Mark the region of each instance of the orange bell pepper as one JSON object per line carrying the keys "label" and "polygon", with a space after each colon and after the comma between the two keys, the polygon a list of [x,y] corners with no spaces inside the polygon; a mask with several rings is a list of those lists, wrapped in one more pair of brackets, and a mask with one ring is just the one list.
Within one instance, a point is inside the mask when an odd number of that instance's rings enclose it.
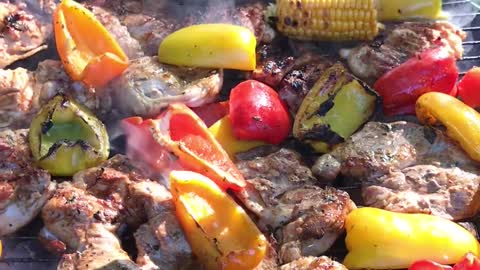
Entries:
{"label": "orange bell pepper", "polygon": [[247,214],[228,194],[223,191],[211,180],[197,173],[186,171],[173,171],[170,175],[171,192],[176,209],[176,214],[193,252],[207,270],[225,269],[234,270],[246,270],[253,269],[261,262],[265,255],[268,243],[265,237],[259,230]]}
{"label": "orange bell pepper", "polygon": [[141,159],[155,169],[162,172],[166,169],[175,168],[177,164],[186,169],[205,175],[214,181],[223,189],[232,189],[237,191],[245,187],[246,183],[242,175],[238,170],[226,152],[208,129],[205,124],[193,111],[183,104],[170,104],[167,110],[156,119],[150,119],[144,120],[139,117],[132,117],[123,120],[123,126],[127,135],[127,154]]}
{"label": "orange bell pepper", "polygon": [[55,38],[57,50],[66,71],[73,80],[82,81],[89,86],[94,87],[103,87],[111,80],[122,73],[128,66],[128,58],[118,43],[100,22],[95,18],[94,14],[80,4],[72,0],[63,0],[57,7],[53,15]]}

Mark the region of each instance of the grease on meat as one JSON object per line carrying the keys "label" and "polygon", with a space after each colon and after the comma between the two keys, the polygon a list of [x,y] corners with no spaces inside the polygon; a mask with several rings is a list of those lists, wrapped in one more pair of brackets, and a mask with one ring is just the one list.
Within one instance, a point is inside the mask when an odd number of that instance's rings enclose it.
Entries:
{"label": "grease on meat", "polygon": [[334,149],[331,153],[324,155],[317,160],[313,170],[317,176],[327,182],[332,180],[339,175],[360,183],[362,187],[362,196],[366,205],[398,212],[431,214],[449,219],[458,220],[474,216],[480,209],[480,169],[477,163],[469,158],[459,145],[449,138],[439,130],[413,123],[405,122],[384,123],[370,122],[365,125],[363,129],[351,137],[344,143]]}
{"label": "grease on meat", "polygon": [[246,190],[237,194],[240,199],[257,217],[257,224],[262,231],[273,233],[279,247],[278,252],[280,263],[287,263],[305,256],[317,256],[327,251],[344,230],[344,224],[347,214],[356,207],[350,199],[347,193],[333,188],[322,189],[315,186],[316,181],[309,168],[304,165],[299,154],[292,150],[282,149],[264,157],[258,157],[251,160],[244,160],[237,163],[239,169],[247,180]]}
{"label": "grease on meat", "polygon": [[47,40],[51,37],[53,30],[51,23],[51,15],[55,7],[55,1],[51,0],[43,0],[37,1],[33,0],[23,1],[18,0],[14,1],[0,2],[0,68],[4,68],[16,61],[29,57],[38,52],[47,48]]}
{"label": "grease on meat", "polygon": [[12,233],[26,225],[36,217],[53,192],[54,184],[51,180],[51,176],[45,170],[36,168],[33,163],[27,140],[27,130],[19,130],[15,131],[8,130],[4,131],[0,131],[0,237]]}

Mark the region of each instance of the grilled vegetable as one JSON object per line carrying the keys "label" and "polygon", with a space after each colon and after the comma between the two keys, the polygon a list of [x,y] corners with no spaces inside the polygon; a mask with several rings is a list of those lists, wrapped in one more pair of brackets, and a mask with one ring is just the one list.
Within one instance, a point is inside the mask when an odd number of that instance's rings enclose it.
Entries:
{"label": "grilled vegetable", "polygon": [[442,0],[404,0],[400,1],[384,0],[377,0],[378,17],[380,21],[401,21],[405,20],[418,18],[427,19],[439,19],[445,16],[442,12]]}
{"label": "grilled vegetable", "polygon": [[273,144],[277,144],[285,140],[289,133],[291,128],[291,122],[289,113],[285,103],[280,98],[277,92],[268,86],[260,82],[252,80],[248,80],[239,84],[232,89],[230,93],[229,108],[229,113],[235,137],[241,140],[258,140]]}
{"label": "grilled vegetable", "polygon": [[179,30],[166,37],[159,46],[158,53],[159,61],[164,63],[181,66],[187,66],[211,68],[220,68],[244,70],[254,70],[256,66],[256,56],[255,52],[256,44],[256,39],[253,33],[249,29],[239,26],[227,24],[201,24],[187,27]]}
{"label": "grilled vegetable", "polygon": [[228,269],[254,269],[262,260],[266,252],[267,243],[266,239],[246,213],[236,202],[209,179],[196,173],[185,171],[173,171],[170,175],[171,190],[176,210],[176,214],[194,253],[207,270]]}
{"label": "grilled vegetable", "polygon": [[374,89],[383,97],[384,112],[388,115],[405,114],[415,114],[415,103],[422,94],[433,91],[451,94],[456,94],[455,85],[459,74],[455,58],[445,48],[436,48],[424,52],[419,55],[413,57],[404,63],[383,75],[374,85]]}
{"label": "grilled vegetable", "polygon": [[123,126],[127,134],[127,154],[134,159],[141,159],[155,169],[162,171],[179,165],[186,169],[201,173],[214,181],[223,189],[241,190],[246,184],[243,177],[227,154],[202,121],[193,111],[183,104],[171,104],[166,111],[156,119],[143,120],[139,117],[126,118],[123,122]]}
{"label": "grilled vegetable", "polygon": [[431,92],[423,95],[419,98],[416,104],[416,114],[418,119],[423,123],[433,125],[439,122],[447,128],[447,135],[458,142],[467,154],[468,153],[471,158],[477,161],[480,161],[480,113],[465,104],[459,100],[447,94],[436,92]]}
{"label": "grilled vegetable", "polygon": [[364,124],[375,113],[380,101],[376,93],[365,84],[355,78],[340,64],[336,64],[328,69],[316,83],[304,99],[296,115],[293,130],[293,135],[297,138],[312,145],[319,152],[328,152],[330,147],[341,142],[350,136]]}
{"label": "grilled vegetable", "polygon": [[424,260],[418,261],[412,264],[407,270],[480,270],[480,261],[473,253],[468,253],[457,263],[452,267],[448,265],[443,265],[430,260]]}
{"label": "grilled vegetable", "polygon": [[331,40],[335,41],[356,40],[370,40],[378,35],[377,11],[375,8],[375,0],[365,0],[361,1],[353,0],[340,0],[336,1],[322,0],[277,0],[276,8],[277,26],[278,30],[284,34],[290,37],[303,40]]}
{"label": "grilled vegetable", "polygon": [[233,128],[229,117],[228,115],[218,121],[213,125],[209,129],[209,130],[217,140],[221,144],[223,148],[228,154],[233,161],[236,153],[244,152],[256,147],[261,146],[267,144],[261,141],[241,140],[236,138],[233,133]]}
{"label": "grilled vegetable", "polygon": [[480,67],[474,67],[466,73],[458,85],[458,93],[463,102],[468,105],[474,108],[480,107]]}
{"label": "grilled vegetable", "polygon": [[87,168],[95,166],[107,159],[109,154],[109,141],[107,132],[102,122],[97,119],[94,115],[81,105],[72,100],[68,99],[66,96],[58,95],[42,108],[33,120],[30,127],[29,136],[29,143],[32,154],[39,166],[49,171],[52,175],[61,176],[70,176],[79,171]]}
{"label": "grilled vegetable", "polygon": [[116,41],[99,21],[95,18],[94,14],[80,4],[72,0],[63,0],[57,7],[53,15],[56,46],[64,67],[66,71],[73,80],[82,81],[90,86],[97,87],[101,87],[105,85],[112,79],[122,73],[128,67],[128,58]]}
{"label": "grilled vegetable", "polygon": [[480,245],[472,234],[456,223],[439,217],[422,214],[414,214],[396,213],[374,208],[365,207],[353,211],[347,216],[346,223],[347,236],[346,245],[349,252],[344,261],[344,265],[349,269],[406,269],[417,260],[431,260],[443,264],[453,264],[459,262],[466,253],[471,252],[477,256],[480,251]]}

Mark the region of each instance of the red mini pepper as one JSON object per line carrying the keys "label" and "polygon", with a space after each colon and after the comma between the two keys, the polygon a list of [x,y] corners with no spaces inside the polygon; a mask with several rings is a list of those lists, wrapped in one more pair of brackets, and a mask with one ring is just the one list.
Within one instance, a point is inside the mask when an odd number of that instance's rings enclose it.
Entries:
{"label": "red mini pepper", "polygon": [[409,114],[415,114],[415,101],[423,94],[429,92],[441,92],[452,95],[456,92],[455,85],[458,78],[459,74],[456,64],[456,58],[443,48],[439,47],[434,49],[428,50],[410,59],[404,63],[383,75],[374,85],[374,89],[382,96],[384,103],[384,111],[386,115]]}
{"label": "red mini pepper", "polygon": [[277,92],[268,86],[260,82],[252,80],[248,80],[239,84],[233,88],[230,94],[230,106],[229,113],[234,134],[238,139],[247,140],[255,140],[262,141],[273,144],[277,144],[283,141],[288,135],[291,129],[291,120],[286,105],[280,98]]}
{"label": "red mini pepper", "polygon": [[480,67],[475,67],[468,71],[459,83],[458,86],[459,95],[464,103],[474,108],[480,107]]}

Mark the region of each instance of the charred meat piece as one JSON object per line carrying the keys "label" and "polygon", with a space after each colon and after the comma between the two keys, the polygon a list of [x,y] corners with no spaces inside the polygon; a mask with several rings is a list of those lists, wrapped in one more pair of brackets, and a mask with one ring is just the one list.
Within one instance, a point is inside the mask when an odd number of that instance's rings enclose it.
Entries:
{"label": "charred meat piece", "polygon": [[46,42],[51,36],[52,32],[51,15],[55,7],[55,1],[51,0],[33,0],[23,1],[17,0],[15,1],[2,1],[0,4],[0,68],[4,68],[16,61],[22,59],[27,58],[38,52],[47,48]]}
{"label": "charred meat piece", "polygon": [[[80,172],[75,175],[72,183],[64,182],[44,208],[42,214],[46,229],[52,234],[67,245],[69,251],[76,252],[64,256],[59,269],[97,269],[101,267],[115,269],[139,269],[148,265],[152,267],[144,269],[164,269],[162,263],[183,269],[192,264],[193,259],[190,248],[184,236],[174,215],[174,210],[170,194],[165,187],[145,177],[145,172],[124,156],[116,156],[100,166]],[[135,235],[139,252],[138,260],[135,264],[122,249],[116,233],[118,228],[125,223],[132,228],[139,228]]]}
{"label": "charred meat piece", "polygon": [[277,87],[289,71],[293,68],[295,63],[295,59],[293,55],[290,51],[288,47],[286,42],[276,42],[275,44],[261,45],[257,50],[257,67],[252,73],[251,78],[260,81],[269,85],[273,87]]}
{"label": "charred meat piece", "polygon": [[458,220],[474,216],[480,209],[479,191],[480,177],[480,169],[477,163],[469,158],[465,152],[453,141],[438,130],[412,123],[403,122],[385,123],[370,122],[361,130],[331,152],[319,158],[314,166],[313,172],[319,177],[327,181],[332,180],[340,174],[347,178],[361,183],[363,199],[366,205],[398,212],[431,214],[454,220]]}
{"label": "charred meat piece", "polygon": [[390,70],[398,66],[415,55],[433,47],[441,46],[447,48],[450,53],[459,59],[462,58],[463,52],[462,42],[466,37],[466,33],[456,27],[448,22],[440,21],[438,22],[409,22],[398,25],[388,27],[387,30],[372,42],[362,44],[350,50],[345,50],[341,52],[342,57],[346,58],[349,66],[353,73],[360,78],[370,83],[373,83],[384,74]]}
{"label": "charred meat piece", "polygon": [[316,181],[308,167],[304,165],[299,154],[291,150],[283,149],[264,157],[258,157],[252,160],[238,162],[237,166],[244,175],[248,183],[247,187],[244,191],[237,194],[238,198],[256,215],[258,227],[265,232],[273,233],[279,247],[278,251],[280,263],[287,263],[305,256],[317,256],[328,250],[333,243],[344,230],[344,222],[347,214],[356,207],[347,193],[331,188],[324,189],[314,186]]}
{"label": "charred meat piece", "polygon": [[14,232],[30,222],[36,216],[52,194],[55,185],[51,180],[51,176],[45,171],[34,166],[29,147],[27,137],[28,130],[18,130],[16,131],[6,130],[0,132],[0,237]]}
{"label": "charred meat piece", "polygon": [[110,88],[118,110],[128,116],[135,115],[155,117],[169,104],[175,102],[181,102],[193,107],[202,105],[213,100],[221,89],[223,81],[223,74],[221,70],[200,69],[190,68],[183,68],[160,64],[155,57],[143,57],[132,61],[126,71],[112,82]]}
{"label": "charred meat piece", "polygon": [[303,257],[280,267],[280,270],[348,270],[345,266],[338,262],[334,261],[326,256],[316,257],[308,256],[310,257]]}
{"label": "charred meat piece", "polygon": [[96,92],[88,90],[83,84],[76,82],[72,82],[63,69],[61,62],[52,60],[46,60],[40,63],[35,71],[29,71],[23,68],[17,68],[13,70],[6,70],[0,69],[0,130],[10,128],[14,129],[19,128],[26,128],[30,126],[31,121],[40,108],[56,95],[60,93],[64,93],[90,109],[98,116],[108,115],[112,115],[112,110],[110,98],[105,91]]}

